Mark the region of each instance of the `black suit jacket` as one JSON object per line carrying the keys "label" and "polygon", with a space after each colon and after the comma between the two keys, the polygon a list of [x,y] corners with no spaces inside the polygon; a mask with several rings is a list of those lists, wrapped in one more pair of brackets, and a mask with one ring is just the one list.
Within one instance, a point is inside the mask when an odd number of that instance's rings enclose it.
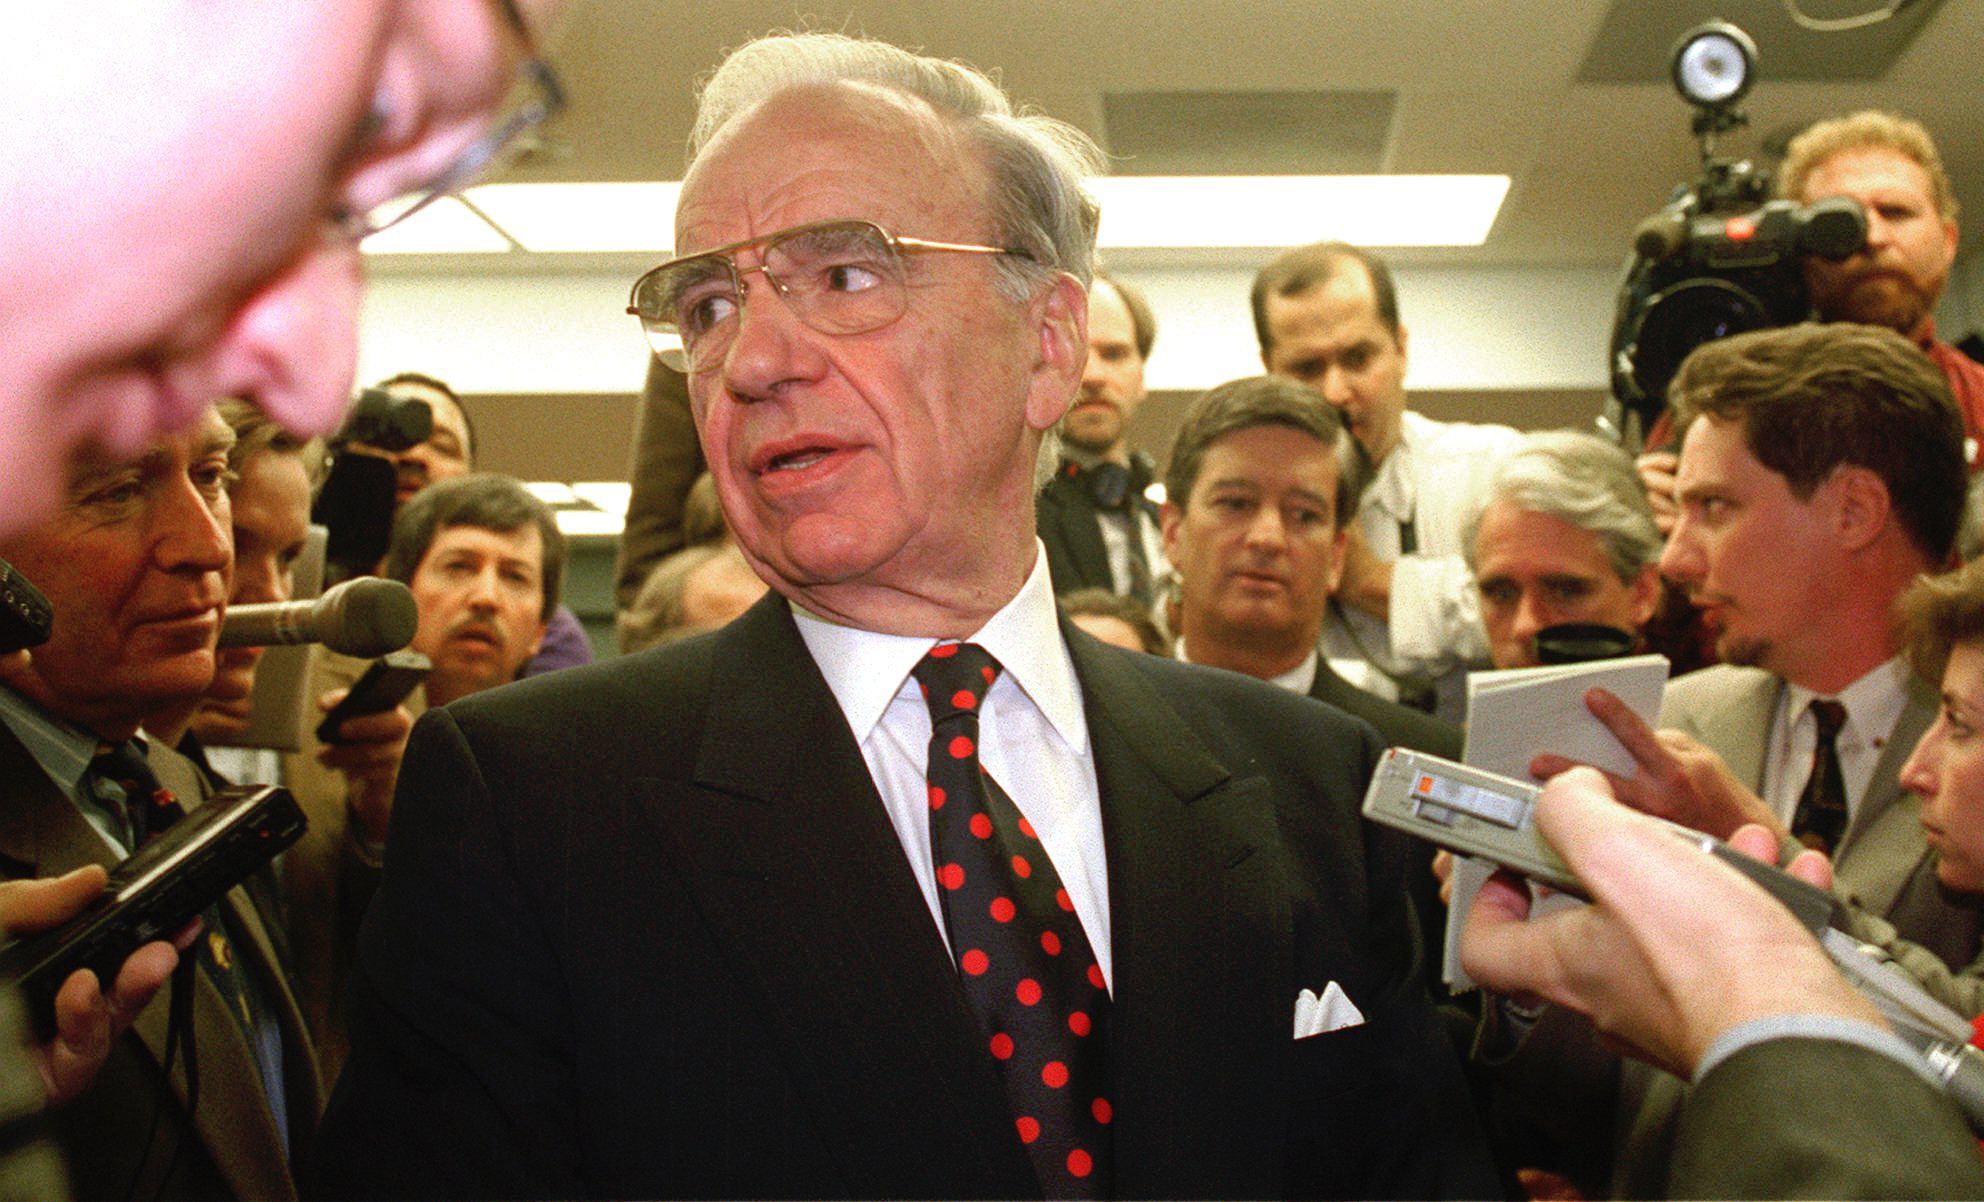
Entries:
{"label": "black suit jacket", "polygon": [[[1107,552],[1098,523],[1099,511],[1085,484],[1066,475],[1064,463],[1062,471],[1057,471],[1036,497],[1036,530],[1046,550],[1053,591],[1058,595],[1092,586],[1120,593],[1113,579]],[[1138,492],[1132,503],[1154,527],[1158,519],[1157,508]],[[1149,460],[1137,454],[1142,479],[1150,473]]]}
{"label": "black suit jacket", "polygon": [[[316,1190],[326,1196],[1036,1197],[1039,1191],[947,952],[844,718],[776,594],[721,632],[684,643],[479,694],[421,719],[404,762],[384,878],[362,939],[353,1049],[321,1135]],[[1129,1197],[1480,1195],[1494,1188],[1455,1066],[1417,989],[1395,841],[1363,830],[1354,809],[1378,748],[1357,723],[1261,683],[1117,650],[1071,632],[1103,802],[1115,970],[1109,1053],[1117,1192]],[[1295,995],[1335,980],[1370,1021],[1292,1043]]]}
{"label": "black suit jacket", "polygon": [[1370,722],[1389,746],[1399,746],[1455,760],[1462,758],[1465,737],[1460,726],[1374,695],[1352,685],[1333,670],[1327,658],[1318,655],[1316,674],[1308,695]]}

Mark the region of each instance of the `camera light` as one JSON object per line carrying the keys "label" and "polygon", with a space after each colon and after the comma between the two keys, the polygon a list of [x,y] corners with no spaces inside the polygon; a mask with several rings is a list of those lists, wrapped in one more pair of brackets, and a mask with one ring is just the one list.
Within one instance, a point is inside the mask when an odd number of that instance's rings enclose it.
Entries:
{"label": "camera light", "polygon": [[1672,72],[1675,87],[1688,102],[1702,108],[1720,108],[1734,103],[1747,91],[1752,79],[1756,56],[1755,44],[1739,27],[1724,21],[1710,21],[1683,34],[1673,55]]}

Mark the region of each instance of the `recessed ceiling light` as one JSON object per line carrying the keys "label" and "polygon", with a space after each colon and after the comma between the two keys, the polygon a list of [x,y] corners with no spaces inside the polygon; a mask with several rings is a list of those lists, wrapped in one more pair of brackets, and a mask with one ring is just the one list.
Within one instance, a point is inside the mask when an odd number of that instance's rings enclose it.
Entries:
{"label": "recessed ceiling light", "polygon": [[[1091,182],[1104,211],[1099,244],[1104,249],[1279,248],[1328,238],[1373,247],[1480,245],[1486,239],[1511,183],[1507,175],[1365,175],[1278,177],[1104,177]],[[670,254],[679,183],[493,184],[472,189],[471,201],[522,247],[533,253],[645,253],[660,257]],[[367,254],[503,253],[509,243],[460,204],[442,202],[364,243]]]}

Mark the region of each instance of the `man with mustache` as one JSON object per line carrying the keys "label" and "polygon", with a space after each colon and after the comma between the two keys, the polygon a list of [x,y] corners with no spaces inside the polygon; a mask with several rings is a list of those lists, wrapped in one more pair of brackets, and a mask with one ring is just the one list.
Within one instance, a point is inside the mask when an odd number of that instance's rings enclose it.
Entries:
{"label": "man with mustache", "polygon": [[1149,457],[1129,450],[1127,432],[1130,419],[1147,397],[1143,372],[1155,338],[1155,318],[1148,303],[1137,289],[1104,273],[1097,273],[1089,295],[1088,353],[1078,395],[1058,429],[1063,454],[1061,462],[1037,501],[1037,531],[1047,551],[1050,574],[1057,594],[1097,586],[1149,606],[1155,600],[1154,583],[1165,575],[1156,508],[1143,494],[1155,476]]}
{"label": "man with mustache", "polygon": [[[391,460],[395,468],[395,507],[396,513],[428,485],[461,477],[474,470],[476,442],[474,427],[459,394],[442,379],[411,370],[393,375],[373,387],[402,400],[418,401],[428,406],[432,415],[432,429],[428,439],[397,453],[354,440],[350,447]],[[576,614],[560,602],[554,610],[539,651],[528,657],[517,675],[526,676],[593,661],[591,645]]]}
{"label": "man with mustache", "polygon": [[409,585],[420,612],[420,624],[410,648],[431,658],[434,666],[424,685],[426,703],[434,707],[515,679],[524,662],[536,653],[557,602],[565,548],[550,509],[511,477],[478,472],[429,487],[399,512],[384,574]]}

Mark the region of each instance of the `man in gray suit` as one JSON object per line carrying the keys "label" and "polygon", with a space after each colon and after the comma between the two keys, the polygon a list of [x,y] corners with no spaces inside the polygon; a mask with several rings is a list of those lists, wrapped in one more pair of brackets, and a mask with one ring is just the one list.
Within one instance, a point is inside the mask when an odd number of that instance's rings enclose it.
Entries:
{"label": "man in gray suit", "polygon": [[[1947,560],[1961,515],[1964,491],[1961,424],[1939,370],[1905,339],[1875,327],[1831,323],[1760,332],[1708,344],[1684,363],[1670,395],[1685,429],[1680,474],[1681,513],[1660,566],[1706,616],[1724,664],[1676,680],[1668,690],[1657,736],[1609,696],[1595,693],[1591,705],[1639,762],[1635,777],[1612,782],[1631,805],[1725,838],[1747,822],[1824,851],[1834,859],[1834,889],[1860,912],[1882,918],[1957,969],[1978,958],[1978,911],[1945,895],[1916,817],[1920,802],[1898,785],[1901,765],[1936,711],[1934,690],[1913,676],[1897,653],[1894,604],[1911,580]],[[1636,1197],[1661,1190],[1684,1084],[1676,1077],[1589,1059],[1550,1015],[1516,1054],[1503,1056],[1492,1029],[1484,1048],[1518,1090],[1536,1096],[1524,1082],[1591,1076],[1547,1103],[1557,1118],[1599,1119],[1611,1129],[1610,1192]],[[1561,771],[1569,761],[1545,755],[1532,766],[1543,775]],[[1615,1104],[1591,1105],[1588,1089],[1607,1090]]]}
{"label": "man in gray suit", "polygon": [[1978,954],[1978,912],[1949,902],[1939,885],[1916,815],[1919,803],[1899,787],[1899,767],[1936,712],[1934,689],[1911,674],[1897,653],[1894,602],[1913,579],[1947,562],[1963,509],[1962,427],[1941,375],[1916,348],[1878,328],[1834,323],[1763,332],[1712,343],[1690,358],[1675,381],[1673,400],[1687,427],[1681,462],[1681,514],[1661,563],[1664,574],[1684,587],[1715,633],[1724,664],[1678,679],[1667,690],[1658,742],[1634,740],[1642,771],[1624,794],[1633,804],[1725,838],[1741,822],[1759,822],[1830,854],[1841,897],[1889,921],[1957,967]]}

